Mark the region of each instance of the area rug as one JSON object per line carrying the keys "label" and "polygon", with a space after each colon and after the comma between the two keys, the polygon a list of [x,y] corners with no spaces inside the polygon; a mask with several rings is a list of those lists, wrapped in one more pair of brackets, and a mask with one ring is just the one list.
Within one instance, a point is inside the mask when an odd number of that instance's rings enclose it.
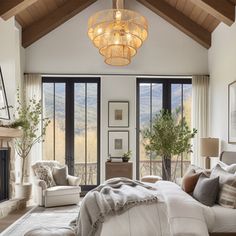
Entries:
{"label": "area rug", "polygon": [[3,236],[24,236],[25,233],[35,228],[42,227],[60,227],[69,226],[70,222],[75,219],[78,215],[79,209],[79,205],[72,205],[74,206],[69,206],[57,207],[51,208],[37,207],[29,213],[24,216],[7,229],[1,234],[0,235]]}

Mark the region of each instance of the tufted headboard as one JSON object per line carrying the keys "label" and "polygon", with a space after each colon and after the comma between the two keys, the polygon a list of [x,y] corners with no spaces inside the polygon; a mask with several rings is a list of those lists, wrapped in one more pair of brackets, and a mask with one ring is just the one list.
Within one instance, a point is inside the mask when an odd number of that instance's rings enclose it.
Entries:
{"label": "tufted headboard", "polygon": [[230,165],[236,163],[236,152],[227,151],[223,151],[220,156],[220,160],[226,164]]}

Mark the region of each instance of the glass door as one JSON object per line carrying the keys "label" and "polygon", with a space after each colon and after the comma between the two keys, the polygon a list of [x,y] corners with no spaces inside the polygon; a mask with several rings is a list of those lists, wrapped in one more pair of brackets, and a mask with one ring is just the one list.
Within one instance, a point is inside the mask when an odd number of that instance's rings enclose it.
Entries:
{"label": "glass door", "polygon": [[100,144],[99,140],[100,130],[100,78],[43,78],[42,95],[43,93],[43,116],[49,118],[51,122],[46,132],[45,141],[43,144],[43,160],[56,160],[63,164],[67,164],[69,173],[81,178],[81,183],[82,191],[87,191],[97,186],[100,182]]}
{"label": "glass door", "polygon": [[138,107],[139,113],[138,117],[139,129],[139,159],[140,157],[139,167],[140,177],[147,175],[155,175],[162,176],[162,158],[153,154],[154,153],[147,154],[145,150],[144,143],[142,137],[142,133],[143,129],[147,128],[152,129],[152,122],[155,115],[162,109],[163,105],[163,83],[147,83],[139,83],[138,94],[139,92],[139,109]]}
{"label": "glass door", "polygon": [[81,185],[86,186],[86,189],[89,189],[98,184],[99,175],[98,164],[98,150],[99,152],[98,146],[99,134],[98,130],[99,124],[98,125],[99,117],[98,90],[98,86],[97,83],[75,83],[74,86],[74,151],[74,175],[81,177]]}

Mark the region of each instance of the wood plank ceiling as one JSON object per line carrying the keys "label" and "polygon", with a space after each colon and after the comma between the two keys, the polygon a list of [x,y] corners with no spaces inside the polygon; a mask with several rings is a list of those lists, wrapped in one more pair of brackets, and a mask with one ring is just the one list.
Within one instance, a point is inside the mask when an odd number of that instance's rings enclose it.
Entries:
{"label": "wood plank ceiling", "polygon": [[[228,25],[232,25],[235,20],[235,10],[236,0],[136,0],[153,11],[206,48],[210,48],[211,44],[211,34],[219,24],[221,21]],[[15,16],[17,20],[22,27],[22,46],[27,47],[72,17],[77,14],[96,1],[97,0],[6,0],[0,0],[0,15],[4,20],[8,20],[10,17]]]}

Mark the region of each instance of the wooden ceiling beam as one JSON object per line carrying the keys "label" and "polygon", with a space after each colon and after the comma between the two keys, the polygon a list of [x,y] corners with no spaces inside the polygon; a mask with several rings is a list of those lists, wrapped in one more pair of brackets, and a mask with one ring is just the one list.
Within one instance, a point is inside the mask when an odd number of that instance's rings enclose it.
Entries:
{"label": "wooden ceiling beam", "polygon": [[236,4],[236,0],[230,0],[230,2],[232,2],[235,6]]}
{"label": "wooden ceiling beam", "polygon": [[23,29],[22,34],[22,43],[23,47],[27,47],[42,37],[62,24],[86,8],[93,3],[97,1],[95,0],[68,0],[66,3],[54,11],[50,13],[49,14],[38,21]]}
{"label": "wooden ceiling beam", "polygon": [[225,0],[192,0],[193,3],[203,9],[211,15],[218,19],[220,21],[221,21],[230,26],[234,23],[235,19],[235,6],[231,1]]}
{"label": "wooden ceiling beam", "polygon": [[141,3],[145,6],[176,27],[193,39],[199,43],[207,49],[211,47],[211,33],[186,16],[175,8],[170,5],[164,1],[162,0],[136,0]]}
{"label": "wooden ceiling beam", "polygon": [[37,1],[39,0],[0,0],[0,16],[5,20],[7,20],[13,16],[14,16],[28,7]]}

